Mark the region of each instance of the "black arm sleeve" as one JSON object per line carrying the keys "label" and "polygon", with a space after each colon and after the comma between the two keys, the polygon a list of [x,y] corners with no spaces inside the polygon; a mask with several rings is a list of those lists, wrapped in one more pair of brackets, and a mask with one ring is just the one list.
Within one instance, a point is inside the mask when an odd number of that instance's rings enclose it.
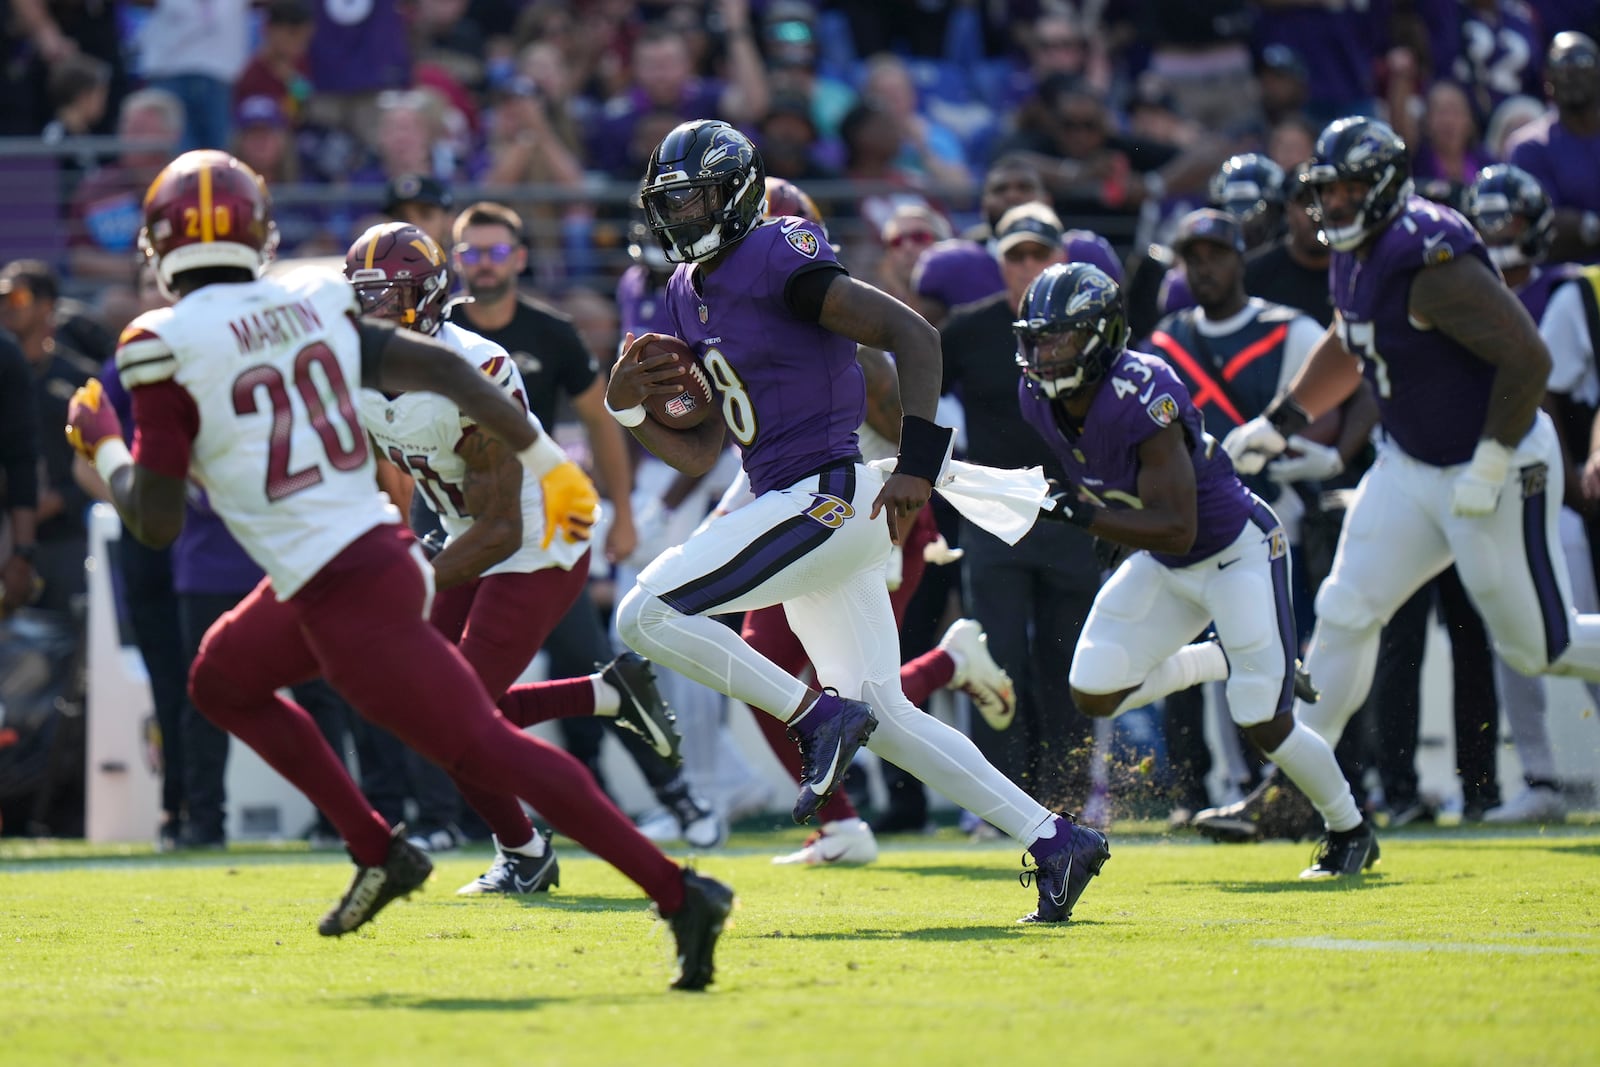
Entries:
{"label": "black arm sleeve", "polygon": [[791,273],[785,284],[783,296],[785,304],[794,315],[804,321],[813,323],[819,321],[823,303],[827,290],[836,277],[848,274],[843,266],[834,261],[826,261],[802,266]]}
{"label": "black arm sleeve", "polygon": [[39,459],[37,419],[31,371],[20,348],[6,336],[0,336],[0,479],[0,495],[6,508],[37,508]]}
{"label": "black arm sleeve", "polygon": [[384,354],[398,327],[393,324],[380,320],[360,318],[354,320],[360,341],[362,386],[380,390],[380,370]]}

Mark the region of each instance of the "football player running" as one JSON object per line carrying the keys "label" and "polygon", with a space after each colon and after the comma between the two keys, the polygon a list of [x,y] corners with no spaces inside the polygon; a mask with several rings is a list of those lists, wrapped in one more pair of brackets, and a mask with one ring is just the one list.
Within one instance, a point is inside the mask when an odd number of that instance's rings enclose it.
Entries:
{"label": "football player running", "polygon": [[1479,236],[1459,213],[1413,195],[1406,145],[1385,123],[1365,118],[1345,118],[1327,126],[1303,175],[1333,252],[1329,276],[1337,317],[1288,390],[1264,414],[1230,433],[1223,445],[1243,472],[1261,469],[1311,419],[1339,404],[1365,375],[1377,394],[1386,440],[1352,503],[1329,576],[1317,595],[1317,621],[1306,666],[1323,690],[1320,702],[1296,708],[1300,720],[1334,744],[1371,687],[1380,628],[1417,588],[1453,561],[1501,656],[1519,672],[1600,679],[1600,617],[1575,611],[1557,527],[1563,487],[1562,456],[1553,423],[1540,409],[1552,357],[1528,313],[1499,277]]}
{"label": "football player running", "polygon": [[[507,719],[521,728],[556,717],[596,714],[615,717],[668,757],[676,756],[677,734],[660,699],[647,661],[628,653],[589,677],[512,687],[556,625],[587,588],[590,531],[599,503],[588,475],[567,459],[539,479],[525,478],[513,454],[446,398],[431,393],[387,393],[365,388],[358,393],[357,411],[380,456],[411,477],[426,506],[436,513],[448,538],[432,560],[435,589],[430,620],[459,648]],[[386,223],[368,229],[348,249],[345,269],[366,314],[439,339],[525,410],[526,391],[515,363],[500,346],[443,318],[450,283],[444,253],[425,232],[407,223]],[[555,852],[535,830],[516,798],[457,781],[462,796],[493,830],[498,854],[490,869],[458,893],[533,893],[559,883]],[[622,816],[598,790],[601,803],[577,825],[591,839],[611,834]],[[561,777],[571,774],[572,757],[554,747],[545,757],[561,765]],[[543,811],[544,796],[529,801]]]}
{"label": "football player running", "polygon": [[[427,880],[432,863],[372,809],[306,711],[277,694],[283,687],[321,675],[363,714],[460,778],[503,795],[533,795],[561,765],[498,714],[468,663],[425,617],[433,589],[431,570],[393,506],[376,490],[373,456],[355,413],[355,387],[444,394],[485,433],[502,441],[534,479],[543,479],[567,459],[518,406],[457,353],[428,337],[365,318],[351,284],[335,272],[306,268],[275,278],[261,276],[277,241],[267,190],[259,176],[223,151],[195,151],[179,156],[156,177],[144,199],[141,243],[175,305],[140,315],[121,336],[116,356],[119,375],[131,394],[136,428],[131,454],[95,380],[77,392],[69,409],[68,438],[103,475],[128,531],[152,547],[172,543],[181,525],[188,477],[206,487],[212,506],[268,577],[208,631],[188,679],[192,703],[213,722],[244,740],[331,819],[346,841],[357,869],[347,893],[317,926],[326,937],[348,933]],[[606,857],[638,880],[674,929],[681,971],[674,986],[701,990],[713,979],[713,951],[733,902],[730,888],[673,864],[624,822]],[[548,794],[563,801],[543,812],[562,831],[595,804],[588,775],[580,767]]]}
{"label": "football player running", "polygon": [[[1268,505],[1243,485],[1204,427],[1203,418],[1176,372],[1158,357],[1130,351],[1120,289],[1101,270],[1086,264],[1058,264],[1048,268],[1028,287],[1014,324],[1023,376],[1018,388],[1022,416],[1046,440],[1074,482],[1054,495],[1041,516],[1078,525],[1095,536],[1138,550],[1121,563],[1098,594],[1073,656],[1070,678],[1075,704],[1090,716],[1111,717],[1197,683],[1226,679],[1229,713],[1252,741],[1308,794],[1329,829],[1305,880],[1356,875],[1379,859],[1378,846],[1326,741],[1296,721],[1291,711],[1296,687],[1296,637],[1291,603],[1289,544],[1282,524]],[[1214,623],[1217,641],[1187,642]]]}
{"label": "football player running", "polygon": [[[910,308],[852,277],[838,264],[821,227],[796,216],[765,221],[763,161],[749,139],[726,123],[699,119],[673,129],[652,154],[641,194],[649,225],[675,269],[665,295],[676,333],[695,350],[717,386],[722,413],[689,430],[672,430],[646,416],[644,398],[671,392],[682,368],[672,354],[643,357],[650,334],[627,339],[608,386],[607,405],[647,448],[676,469],[691,473],[709,469],[732,432],[756,499],[710,521],[697,536],[657,557],[618,606],[618,632],[635,651],[787,722],[801,748],[803,773],[794,818],[807,822],[837,789],[857,749],[863,744],[1025,844],[1038,866],[1023,873],[1038,882],[1038,908],[1023,921],[1061,922],[1110,854],[1104,835],[1045,809],[987,763],[966,737],[911,705],[901,690],[899,642],[883,574],[885,559],[927,501],[949,455],[951,431],[933,423],[941,366],[937,333]],[[865,393],[856,344],[896,352],[903,409],[897,469],[887,477],[862,463],[856,431],[864,416]],[[809,688],[708,616],[781,604],[826,689]]]}

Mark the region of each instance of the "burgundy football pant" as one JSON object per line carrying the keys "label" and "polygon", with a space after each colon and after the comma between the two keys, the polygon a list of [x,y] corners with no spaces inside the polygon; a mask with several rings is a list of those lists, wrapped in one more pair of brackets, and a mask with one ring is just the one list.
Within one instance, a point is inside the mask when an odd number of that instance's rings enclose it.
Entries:
{"label": "burgundy football pant", "polygon": [[[740,634],[746,643],[789,673],[799,677],[811,664],[802,644],[789,625],[781,604],[747,612]],[[902,584],[889,595],[897,628],[903,624],[905,610],[920,581],[926,566],[922,550],[939,535],[931,508],[922,508],[903,546]],[[954,664],[949,655],[938,648],[903,664],[900,675],[903,691],[912,704],[922,707],[933,692],[947,685],[954,675]],[[776,717],[752,708],[754,718],[777,758],[798,782],[802,775],[800,751],[788,737],[786,724]],[[844,789],[838,789],[817,814],[819,824],[860,818]]]}
{"label": "burgundy football pant", "polygon": [[363,715],[462,781],[490,793],[528,798],[555,828],[630,876],[669,915],[682,906],[681,870],[616,811],[581,764],[559,749],[519,731],[496,710],[468,661],[422,614],[426,597],[425,566],[409,532],[396,524],[370,530],[340,553],[288,601],[278,602],[267,579],[208,631],[190,673],[190,698],[207,719],[245,741],[331,819],[361,866],[380,866],[387,855],[389,828],[360,792],[306,711],[276,694],[279,689],[322,675]]}

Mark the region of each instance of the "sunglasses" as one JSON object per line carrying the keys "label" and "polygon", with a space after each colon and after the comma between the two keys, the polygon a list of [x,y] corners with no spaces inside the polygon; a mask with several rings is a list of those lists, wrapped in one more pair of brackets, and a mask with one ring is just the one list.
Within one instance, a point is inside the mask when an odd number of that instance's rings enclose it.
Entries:
{"label": "sunglasses", "polygon": [[455,246],[452,251],[462,265],[472,267],[486,261],[498,265],[507,262],[516,250],[516,246],[509,243],[498,243],[486,248],[477,247],[463,243]]}
{"label": "sunglasses", "polygon": [[898,249],[909,245],[922,246],[931,245],[935,239],[934,233],[927,231],[912,231],[898,234],[888,239],[887,244],[890,248]]}
{"label": "sunglasses", "polygon": [[1037,41],[1039,48],[1043,50],[1080,50],[1084,48],[1085,44],[1084,40],[1077,38],[1044,38]]}

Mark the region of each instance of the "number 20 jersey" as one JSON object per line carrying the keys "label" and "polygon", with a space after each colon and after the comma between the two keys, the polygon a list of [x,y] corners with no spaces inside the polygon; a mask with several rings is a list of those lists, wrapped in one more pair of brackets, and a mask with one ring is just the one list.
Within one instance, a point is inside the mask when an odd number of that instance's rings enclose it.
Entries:
{"label": "number 20 jersey", "polygon": [[341,275],[326,270],[306,268],[248,283],[211,285],[189,294],[174,306],[143,313],[123,332],[116,358],[120,378],[128,390],[172,381],[189,393],[199,414],[190,454],[190,476],[207,491],[210,503],[236,539],[271,578],[277,597],[287,599],[347,546],[376,525],[399,522],[398,512],[376,488],[374,462],[354,407],[361,374],[360,344],[353,318],[359,311],[355,291]]}
{"label": "number 20 jersey", "polygon": [[1496,273],[1475,230],[1462,216],[1447,207],[1413,196],[1403,211],[1377,239],[1364,259],[1352,253],[1333,252],[1329,272],[1338,330],[1347,349],[1364,362],[1364,373],[1377,395],[1383,428],[1406,454],[1429,465],[1446,466],[1469,461],[1483,431],[1495,368],[1437,329],[1419,329],[1409,317],[1410,288],[1417,273],[1463,256],[1475,256]]}

